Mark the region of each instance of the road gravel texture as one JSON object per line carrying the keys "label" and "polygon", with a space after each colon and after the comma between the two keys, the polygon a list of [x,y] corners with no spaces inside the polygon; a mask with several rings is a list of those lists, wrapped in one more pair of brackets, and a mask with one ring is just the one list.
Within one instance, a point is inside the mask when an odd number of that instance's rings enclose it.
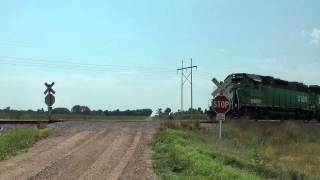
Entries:
{"label": "road gravel texture", "polygon": [[40,141],[26,152],[20,154],[7,160],[0,161],[0,180],[15,179],[28,179],[32,180],[45,179],[62,179],[69,180],[78,179],[82,180],[105,179],[111,180],[122,179],[138,180],[149,179],[157,179],[152,170],[152,165],[151,158],[152,152],[148,144],[151,140],[153,134],[157,132],[159,128],[159,122],[155,121],[131,122],[90,121],[69,121],[49,125],[54,128],[56,133],[51,137]]}

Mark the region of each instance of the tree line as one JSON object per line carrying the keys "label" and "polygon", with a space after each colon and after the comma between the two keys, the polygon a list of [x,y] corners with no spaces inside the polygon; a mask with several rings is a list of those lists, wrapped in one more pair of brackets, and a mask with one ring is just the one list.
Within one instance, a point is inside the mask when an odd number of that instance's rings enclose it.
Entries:
{"label": "tree line", "polygon": [[[151,115],[153,111],[151,109],[147,109],[125,110],[122,111],[118,109],[110,111],[111,110],[92,110],[87,106],[75,105],[69,110],[68,108],[62,107],[58,107],[53,109],[52,112],[54,114],[72,114],[91,115],[111,116],[149,116]],[[48,112],[42,108],[43,109],[33,110],[16,110],[10,108],[10,107],[6,107],[8,108],[0,109],[0,113],[23,113],[42,114]]]}

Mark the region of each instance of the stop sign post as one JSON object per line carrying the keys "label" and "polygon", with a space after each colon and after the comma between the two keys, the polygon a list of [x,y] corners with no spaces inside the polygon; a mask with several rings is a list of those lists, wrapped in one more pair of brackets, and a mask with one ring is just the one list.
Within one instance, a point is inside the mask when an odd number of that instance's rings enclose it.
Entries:
{"label": "stop sign post", "polygon": [[230,109],[230,103],[229,99],[226,96],[220,95],[214,98],[212,102],[212,110],[217,113],[216,118],[217,121],[219,121],[219,139],[223,138],[222,137],[222,121],[226,120],[225,119],[225,115]]}

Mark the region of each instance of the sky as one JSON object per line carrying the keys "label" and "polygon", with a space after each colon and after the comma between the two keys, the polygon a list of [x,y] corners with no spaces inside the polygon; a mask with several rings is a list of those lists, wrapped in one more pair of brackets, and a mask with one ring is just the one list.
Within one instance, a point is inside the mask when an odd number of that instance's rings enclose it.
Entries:
{"label": "sky", "polygon": [[[148,108],[156,109],[170,107],[175,111],[180,108],[180,84],[181,78],[176,69],[181,67],[182,59],[185,65],[190,65],[190,58],[198,68],[193,70],[194,107],[207,108],[211,93],[215,87],[210,80],[214,77],[222,81],[228,74],[240,72],[273,76],[282,79],[320,85],[320,10],[320,0],[273,0],[267,1],[257,0],[164,0],[160,1],[140,0],[99,1],[69,0],[42,1],[38,0],[0,0],[0,108],[10,107],[14,109],[33,109],[46,108],[44,101],[44,82],[55,82],[56,100],[54,107],[71,107],[78,104],[88,106],[92,109],[100,109],[104,110]],[[184,109],[190,108],[190,86],[186,83],[184,87]]]}

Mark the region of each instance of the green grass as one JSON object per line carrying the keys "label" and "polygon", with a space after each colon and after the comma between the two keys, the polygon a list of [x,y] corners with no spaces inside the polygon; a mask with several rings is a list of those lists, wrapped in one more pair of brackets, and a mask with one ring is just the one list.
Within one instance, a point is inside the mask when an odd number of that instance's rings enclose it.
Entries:
{"label": "green grass", "polygon": [[206,114],[192,113],[188,114],[187,113],[183,114],[176,114],[175,116],[175,120],[205,120],[207,119],[207,115]]}
{"label": "green grass", "polygon": [[[207,116],[206,114],[198,113],[175,113],[173,116],[174,120],[198,120],[203,121],[207,120]],[[169,119],[169,116],[164,114],[159,117],[158,115],[156,118],[156,119],[161,120],[165,120]]]}
{"label": "green grass", "polygon": [[210,130],[206,130],[200,127],[199,122],[195,121],[162,121],[162,131],[155,136],[153,140],[152,145],[154,152],[154,166],[157,173],[161,179],[320,179],[320,136],[319,125],[315,124],[304,124],[291,122],[279,123],[232,122],[228,120],[224,125],[223,141],[217,139],[218,129]]}
{"label": "green grass", "polygon": [[241,169],[226,165],[222,162],[214,159],[217,154],[213,151],[209,150],[211,149],[203,143],[197,142],[197,139],[193,138],[193,134],[190,132],[185,132],[180,130],[167,129],[156,135],[152,144],[155,152],[154,156],[156,173],[163,179],[260,179],[253,174],[251,174],[247,171]]}
{"label": "green grass", "polygon": [[48,128],[37,130],[39,129],[28,127],[20,127],[9,130],[3,134],[0,135],[0,160],[3,160],[11,156],[16,155],[19,151],[30,147],[40,139],[43,138],[47,137],[53,133],[53,130]]}
{"label": "green grass", "polygon": [[[53,120],[144,120],[148,117],[146,116],[110,116],[94,115],[90,115],[70,114],[53,114],[52,117]],[[39,120],[44,121],[48,120],[48,118],[47,114],[22,113],[0,113],[0,119],[19,120]]]}
{"label": "green grass", "polygon": [[216,146],[234,153],[234,149],[237,149],[238,154],[245,159],[253,159],[263,165],[266,164],[272,164],[274,168],[280,171],[280,173],[289,179],[320,179],[320,138],[319,124],[306,124],[299,122],[290,121],[281,123],[271,123],[239,122],[229,121],[225,125],[224,141],[216,141],[212,143]]}

